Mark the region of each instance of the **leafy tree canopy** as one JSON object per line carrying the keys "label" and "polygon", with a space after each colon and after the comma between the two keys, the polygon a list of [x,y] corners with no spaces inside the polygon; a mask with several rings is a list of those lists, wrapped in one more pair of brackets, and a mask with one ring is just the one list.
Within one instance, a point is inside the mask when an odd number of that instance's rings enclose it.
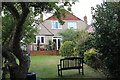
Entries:
{"label": "leafy tree canopy", "polygon": [[115,77],[119,77],[120,73],[120,64],[119,66],[118,62],[120,58],[117,57],[120,56],[119,51],[120,53],[120,2],[105,2],[102,4],[97,6],[97,8],[93,8],[94,13],[93,16],[94,20],[95,20],[93,25],[94,25],[96,31],[95,35],[96,41],[96,46],[97,48],[100,52],[102,56],[101,55],[101,59],[103,63],[105,66],[104,68],[108,71],[110,76]]}
{"label": "leafy tree canopy", "polygon": [[[14,24],[9,24],[5,26],[11,25],[9,26],[11,30],[10,33],[10,35],[5,36],[5,34],[3,35],[7,38],[3,39],[10,42],[6,45],[3,45],[2,50],[2,54],[5,59],[6,59],[9,64],[10,79],[13,80],[18,80],[18,78],[24,80],[25,80],[26,76],[27,73],[30,65],[30,61],[28,57],[24,54],[20,48],[20,42],[23,36],[23,35],[27,34],[24,30],[24,29],[29,28],[31,31],[31,28],[29,27],[25,27],[23,26],[28,25],[29,21],[28,24],[26,21],[28,18],[27,18],[30,12],[30,8],[33,7],[34,7],[35,11],[34,14],[37,15],[38,15],[38,13],[46,12],[47,13],[49,12],[50,14],[53,10],[56,14],[56,16],[61,22],[60,17],[60,13],[62,13],[62,9],[57,5],[59,3],[57,2],[4,2],[2,3],[3,7],[2,5],[2,10],[6,12],[6,11],[10,13],[11,14],[13,18],[10,19],[10,16],[8,19],[12,20],[10,22]],[[63,5],[66,6],[72,6],[68,3],[70,2],[64,2]],[[19,64],[17,64],[16,59],[17,58],[19,62]],[[5,30],[7,30],[7,29],[4,25]],[[6,33],[6,31],[4,31],[2,32]],[[27,23],[26,25],[25,22]],[[29,25],[31,25],[30,23]],[[28,35],[30,35],[29,33]]]}
{"label": "leafy tree canopy", "polygon": [[72,29],[68,29],[60,33],[59,34],[64,38],[62,40],[63,42],[68,41],[73,41],[74,43],[78,43],[77,42],[81,40],[79,39],[86,39],[88,34],[87,32],[78,30],[76,31]]}

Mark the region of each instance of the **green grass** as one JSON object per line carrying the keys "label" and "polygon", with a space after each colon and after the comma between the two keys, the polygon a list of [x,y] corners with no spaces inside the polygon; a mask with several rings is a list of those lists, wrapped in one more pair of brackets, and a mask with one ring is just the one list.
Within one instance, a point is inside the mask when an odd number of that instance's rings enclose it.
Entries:
{"label": "green grass", "polygon": [[[31,59],[31,63],[29,72],[35,72],[37,77],[38,78],[61,78],[59,77],[58,77],[57,72],[57,64],[59,64],[59,59],[63,58],[59,56],[31,56],[30,59]],[[77,69],[73,70],[64,70],[63,73],[63,78],[104,78],[106,77],[102,74],[104,73],[101,73],[95,70],[84,64],[84,73],[85,73],[84,75],[78,74],[78,70]]]}

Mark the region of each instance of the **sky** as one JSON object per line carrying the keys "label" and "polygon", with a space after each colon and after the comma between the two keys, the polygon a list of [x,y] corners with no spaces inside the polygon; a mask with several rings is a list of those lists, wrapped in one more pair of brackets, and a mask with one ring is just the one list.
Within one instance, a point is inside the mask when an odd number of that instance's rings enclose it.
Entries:
{"label": "sky", "polygon": [[[82,18],[86,15],[88,20],[88,24],[91,24],[92,17],[91,12],[91,7],[96,7],[97,4],[100,4],[104,1],[102,0],[79,0],[79,1],[74,4],[76,5],[72,5],[72,11],[74,15],[83,20],[85,20]],[[44,19],[46,19],[52,15],[46,14],[44,17]]]}

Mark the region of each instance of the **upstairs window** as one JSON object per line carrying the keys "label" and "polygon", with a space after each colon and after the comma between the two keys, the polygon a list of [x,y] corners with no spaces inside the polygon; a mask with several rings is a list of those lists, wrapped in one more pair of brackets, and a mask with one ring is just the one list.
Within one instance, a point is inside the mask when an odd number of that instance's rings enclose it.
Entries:
{"label": "upstairs window", "polygon": [[77,29],[77,27],[76,22],[68,22],[68,29]]}
{"label": "upstairs window", "polygon": [[52,29],[62,29],[62,25],[59,25],[61,24],[57,21],[52,21]]}
{"label": "upstairs window", "polygon": [[44,44],[45,44],[45,36],[36,36],[36,45],[37,43]]}

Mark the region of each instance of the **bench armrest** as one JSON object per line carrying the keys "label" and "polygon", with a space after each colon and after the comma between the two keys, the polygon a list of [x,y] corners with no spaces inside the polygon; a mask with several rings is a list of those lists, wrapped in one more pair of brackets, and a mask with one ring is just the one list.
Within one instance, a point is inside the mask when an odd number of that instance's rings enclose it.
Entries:
{"label": "bench armrest", "polygon": [[60,64],[57,65],[58,67],[62,65]]}
{"label": "bench armrest", "polygon": [[58,66],[58,70],[59,69],[61,68],[61,64],[56,65]]}

